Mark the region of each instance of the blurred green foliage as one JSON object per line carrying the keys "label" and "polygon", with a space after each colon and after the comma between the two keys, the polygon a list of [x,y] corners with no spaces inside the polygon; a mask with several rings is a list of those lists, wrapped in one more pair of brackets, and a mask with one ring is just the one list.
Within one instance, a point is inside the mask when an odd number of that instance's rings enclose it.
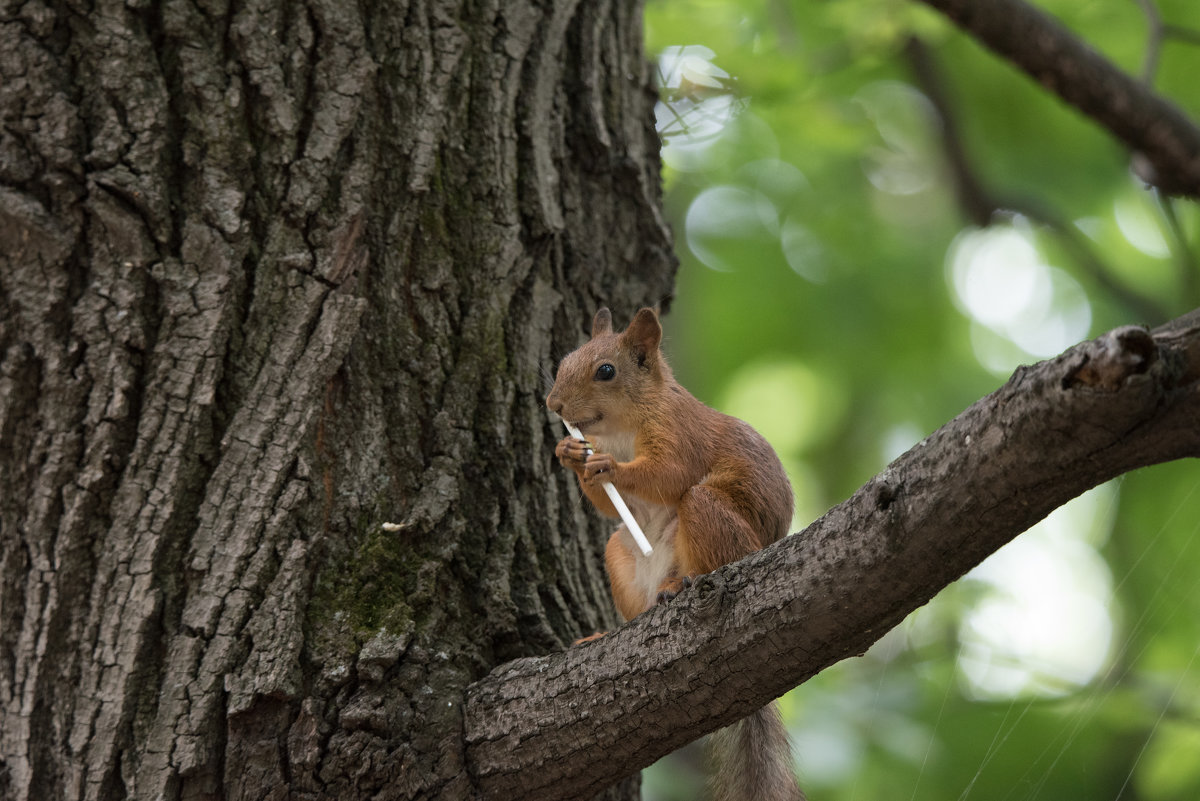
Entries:
{"label": "blurred green foliage", "polygon": [[[665,342],[680,380],[702,400],[753,422],[776,444],[797,488],[797,529],[843,499],[893,458],[1002,382],[1012,370],[1123,323],[1157,323],[1200,305],[1200,216],[1194,203],[1161,199],[1131,174],[1129,155],[1113,138],[921,4],[899,0],[651,0],[646,9],[648,51],[660,59],[666,198],[682,263]],[[863,657],[832,668],[783,699],[805,785],[813,799],[1200,799],[1200,468],[1181,461],[1129,474],[1068,506],[918,612]],[[1200,5],[1193,0],[1039,0],[1039,4],[1122,68],[1138,76],[1154,55],[1153,86],[1196,119],[1200,110]],[[696,798],[695,754],[663,760],[646,774],[646,799]],[[950,130],[983,197],[1024,214],[996,213],[983,229],[974,226],[955,188],[958,174],[946,155]],[[1156,47],[1148,35],[1154,13],[1175,32]],[[914,51],[929,56],[924,74],[914,67]],[[943,106],[931,93],[930,75],[944,90]]]}

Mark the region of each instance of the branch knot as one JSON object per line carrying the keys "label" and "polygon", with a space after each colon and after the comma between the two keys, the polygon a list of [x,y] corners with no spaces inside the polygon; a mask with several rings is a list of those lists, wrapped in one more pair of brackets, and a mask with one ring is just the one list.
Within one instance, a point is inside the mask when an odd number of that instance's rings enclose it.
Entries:
{"label": "branch knot", "polygon": [[1082,385],[1089,388],[1111,392],[1117,391],[1133,376],[1146,373],[1158,357],[1157,345],[1148,330],[1139,326],[1125,326],[1113,330],[1087,344],[1083,349],[1082,361],[1069,371],[1062,381],[1063,389],[1072,389]]}
{"label": "branch knot", "polygon": [[694,609],[699,617],[709,619],[719,616],[726,605],[727,588],[725,578],[718,572],[703,574],[693,580],[693,592],[695,596]]}

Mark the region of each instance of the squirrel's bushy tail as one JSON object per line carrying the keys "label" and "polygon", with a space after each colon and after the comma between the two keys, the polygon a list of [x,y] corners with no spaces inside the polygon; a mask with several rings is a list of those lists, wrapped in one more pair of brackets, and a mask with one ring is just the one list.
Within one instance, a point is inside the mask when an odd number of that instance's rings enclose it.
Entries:
{"label": "squirrel's bushy tail", "polygon": [[710,735],[710,746],[716,765],[713,781],[713,801],[805,801],[805,796],[798,786],[793,770],[789,741],[776,704],[771,703],[739,721]]}

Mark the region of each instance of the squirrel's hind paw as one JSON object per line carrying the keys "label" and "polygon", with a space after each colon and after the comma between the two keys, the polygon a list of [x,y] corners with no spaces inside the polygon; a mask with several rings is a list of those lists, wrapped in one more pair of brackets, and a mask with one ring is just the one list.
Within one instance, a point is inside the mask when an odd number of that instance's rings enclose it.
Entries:
{"label": "squirrel's hind paw", "polygon": [[666,603],[676,597],[679,593],[693,585],[693,579],[689,576],[684,576],[672,583],[676,585],[674,589],[660,589],[656,599],[656,603]]}

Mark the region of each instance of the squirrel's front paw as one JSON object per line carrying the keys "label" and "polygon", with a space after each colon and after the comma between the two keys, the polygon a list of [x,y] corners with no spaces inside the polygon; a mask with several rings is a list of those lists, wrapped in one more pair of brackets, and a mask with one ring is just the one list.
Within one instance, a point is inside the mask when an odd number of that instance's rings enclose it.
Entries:
{"label": "squirrel's front paw", "polygon": [[592,453],[586,460],[584,471],[584,479],[593,482],[602,481],[611,482],[617,467],[617,462],[610,453]]}
{"label": "squirrel's front paw", "polygon": [[564,438],[557,444],[555,453],[561,464],[566,467],[582,467],[592,449],[591,443],[568,436]]}

